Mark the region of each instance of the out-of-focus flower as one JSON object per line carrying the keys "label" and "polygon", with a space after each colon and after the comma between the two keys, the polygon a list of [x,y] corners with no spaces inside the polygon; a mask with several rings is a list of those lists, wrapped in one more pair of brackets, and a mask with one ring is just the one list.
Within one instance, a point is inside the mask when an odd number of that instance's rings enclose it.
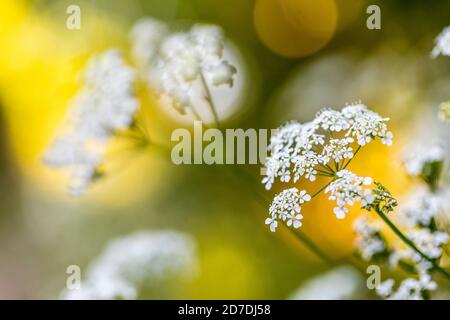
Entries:
{"label": "out-of-focus flower", "polygon": [[278,225],[277,219],[281,219],[283,221],[287,221],[287,225],[295,228],[299,228],[302,224],[301,220],[304,217],[300,214],[301,210],[301,206],[305,201],[309,201],[311,198],[306,192],[305,190],[300,191],[296,188],[291,188],[283,191],[274,198],[269,210],[270,217],[266,219],[265,223],[269,225],[272,232],[275,232]]}
{"label": "out-of-focus flower", "polygon": [[442,30],[442,32],[436,37],[435,42],[435,46],[432,51],[431,53],[431,57],[434,58],[438,57],[440,55],[446,56],[450,56],[450,27],[447,27]]}
{"label": "out-of-focus flower", "polygon": [[295,300],[342,300],[354,298],[363,291],[363,284],[364,282],[360,274],[354,268],[347,266],[341,266],[314,278],[308,281],[292,294],[288,299]]}
{"label": "out-of-focus flower", "polygon": [[183,113],[186,108],[192,107],[192,95],[194,90],[193,81],[200,81],[204,89],[204,95],[209,95],[207,85],[217,86],[225,84],[232,86],[234,76],[237,72],[236,68],[223,58],[224,42],[224,36],[222,31],[219,27],[210,25],[195,25],[187,32],[180,32],[170,33],[168,25],[156,20],[147,18],[134,25],[131,35],[133,45],[133,53],[137,60],[143,62],[145,76],[151,88],[156,90],[162,95],[169,98],[176,109]]}
{"label": "out-of-focus flower", "polygon": [[411,150],[406,153],[403,158],[404,165],[406,170],[411,176],[415,176],[424,175],[428,176],[432,174],[432,172],[426,172],[432,170],[428,167],[434,164],[438,164],[443,162],[445,158],[446,153],[446,149],[440,144],[431,144],[433,145],[420,146],[416,146]]}
{"label": "out-of-focus flower", "polygon": [[442,214],[450,211],[450,190],[446,189],[440,189],[435,192],[431,192],[429,188],[422,187],[417,189],[407,196],[408,197],[401,202],[402,204],[399,208],[399,220],[404,225],[411,228],[419,226],[420,227],[432,227],[435,219]]}
{"label": "out-of-focus flower", "polygon": [[120,53],[116,50],[109,50],[91,60],[84,74],[84,84],[80,91],[74,99],[68,118],[68,126],[57,138],[47,151],[44,161],[50,166],[58,168],[66,168],[71,172],[72,180],[70,184],[70,192],[74,195],[81,195],[96,176],[98,167],[103,160],[105,148],[110,139],[117,131],[128,128],[132,122],[135,113],[139,105],[138,101],[134,95],[135,72],[125,64]]}
{"label": "out-of-focus flower", "polygon": [[379,223],[375,221],[371,221],[364,215],[357,219],[354,223],[354,230],[356,234],[356,238],[355,245],[359,252],[361,256],[365,261],[369,261],[373,258],[383,253],[387,252],[386,244],[381,234],[381,227]]}
{"label": "out-of-focus flower", "polygon": [[355,174],[347,170],[342,170],[336,173],[337,179],[331,182],[325,189],[325,193],[330,193],[329,200],[335,201],[337,205],[333,210],[338,219],[343,219],[349,210],[346,205],[351,206],[356,202],[362,200],[362,206],[372,203],[374,199],[370,188],[365,188],[362,186],[368,186],[372,184],[373,180],[369,177],[359,177]]}
{"label": "out-of-focus flower", "polygon": [[196,265],[196,250],[194,241],[187,235],[173,231],[161,231],[149,232],[140,232],[111,241],[101,255],[90,265],[86,276],[79,289],[67,289],[62,292],[61,299],[135,299],[139,297],[139,289],[148,285],[153,285],[172,278],[177,279],[192,276]]}
{"label": "out-of-focus flower", "polygon": [[395,282],[393,279],[389,279],[380,284],[377,288],[376,291],[378,295],[385,299],[394,300],[422,300],[426,298],[430,291],[436,290],[437,285],[431,278],[429,274],[425,273],[420,273],[419,279],[409,278],[406,279],[401,282],[400,285],[396,291],[393,289]]}
{"label": "out-of-focus flower", "polygon": [[440,120],[445,121],[450,123],[450,101],[446,101],[448,102],[444,102],[439,105],[439,110],[438,115]]}
{"label": "out-of-focus flower", "polygon": [[[408,231],[406,235],[416,246],[420,250],[425,254],[432,259],[437,259],[441,257],[442,253],[442,249],[441,247],[447,243],[449,238],[447,233],[439,231],[431,231],[427,228],[417,229]],[[391,266],[396,267],[399,261],[411,262],[417,265],[418,271],[431,269],[432,267],[430,262],[426,260],[414,250],[409,247],[402,249],[393,249],[389,259]]]}

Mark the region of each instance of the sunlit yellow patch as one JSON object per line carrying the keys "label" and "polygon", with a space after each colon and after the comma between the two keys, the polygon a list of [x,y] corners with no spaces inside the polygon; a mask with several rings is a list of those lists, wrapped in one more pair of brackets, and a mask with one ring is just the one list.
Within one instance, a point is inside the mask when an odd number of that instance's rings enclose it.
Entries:
{"label": "sunlit yellow patch", "polygon": [[290,57],[300,57],[308,55],[318,51],[329,42],[334,33],[336,26],[338,13],[334,0],[257,0],[254,9],[254,22],[256,30],[262,42],[273,51],[283,56]]}

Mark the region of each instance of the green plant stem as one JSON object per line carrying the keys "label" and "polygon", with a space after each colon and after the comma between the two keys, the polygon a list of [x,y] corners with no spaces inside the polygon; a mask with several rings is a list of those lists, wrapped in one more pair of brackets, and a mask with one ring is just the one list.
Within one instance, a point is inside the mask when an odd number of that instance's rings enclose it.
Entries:
{"label": "green plant stem", "polygon": [[[290,228],[287,228],[292,234],[306,246],[309,250],[315,254],[325,262],[332,267],[336,263],[327,255],[306,235],[301,231],[297,232]],[[233,167],[233,173],[247,183],[249,190],[253,190],[253,184],[254,178],[246,172],[238,167]],[[255,194],[257,203],[261,205],[266,210],[268,202],[263,195],[262,195],[257,191],[252,192]]]}
{"label": "green plant stem", "polygon": [[438,265],[435,260],[431,258],[425,254],[415,245],[413,241],[412,241],[402,233],[392,221],[377,207],[375,210],[376,212],[381,218],[398,237],[407,245],[416,252],[423,258],[431,263],[433,267],[433,269],[439,272],[447,278],[447,280],[450,280],[450,274]]}
{"label": "green plant stem", "polygon": [[220,123],[218,114],[214,103],[212,97],[209,87],[204,76],[202,72],[200,74],[200,78],[205,91],[205,98],[207,101],[210,107],[210,109],[213,115],[214,121],[217,127],[220,128]]}

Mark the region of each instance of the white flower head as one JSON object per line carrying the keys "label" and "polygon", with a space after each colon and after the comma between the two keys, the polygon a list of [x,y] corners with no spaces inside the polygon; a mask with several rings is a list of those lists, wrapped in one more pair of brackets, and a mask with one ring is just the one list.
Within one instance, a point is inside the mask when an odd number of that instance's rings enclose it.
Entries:
{"label": "white flower head", "polygon": [[393,289],[395,282],[393,279],[389,279],[380,284],[377,288],[376,291],[378,295],[385,299],[392,300],[425,300],[425,294],[437,289],[437,284],[433,281],[428,273],[421,272],[418,279],[412,278],[408,278],[402,281],[396,291]]}
{"label": "white flower head", "polygon": [[196,266],[196,245],[189,235],[173,231],[160,231],[156,232],[140,232],[111,241],[101,255],[90,264],[85,278],[80,289],[64,290],[60,296],[64,299],[136,299],[139,294],[139,289],[143,287],[150,287],[156,283],[160,283],[171,278],[189,278],[194,274]]}
{"label": "white flower head", "polygon": [[446,56],[450,56],[450,27],[447,27],[442,30],[442,32],[436,37],[435,42],[435,46],[432,51],[431,53],[431,57],[434,58],[438,57],[440,55]]}
{"label": "white flower head", "polygon": [[295,228],[299,228],[302,224],[301,219],[302,221],[303,217],[300,213],[301,211],[301,205],[312,198],[307,194],[305,190],[300,191],[296,188],[291,188],[283,191],[275,196],[269,210],[270,217],[266,219],[265,223],[270,226],[271,231],[275,232],[278,225],[278,220],[286,221],[287,226],[291,226]]}
{"label": "white flower head", "polygon": [[353,227],[356,234],[356,238],[355,245],[359,252],[361,256],[365,261],[369,261],[375,256],[383,253],[387,251],[386,245],[384,240],[381,236],[381,227],[379,223],[374,221],[370,221],[366,215],[362,215],[362,216],[355,220]]}
{"label": "white flower head", "polygon": [[336,173],[337,178],[328,185],[325,189],[325,193],[330,193],[328,199],[336,202],[336,206],[333,211],[338,219],[344,219],[349,210],[347,206],[352,206],[358,201],[363,201],[363,206],[367,203],[373,202],[373,197],[370,191],[372,189],[364,187],[371,185],[373,181],[370,177],[359,177],[355,174],[347,170],[342,170]]}
{"label": "white flower head", "polygon": [[169,27],[163,22],[156,19],[147,17],[140,20],[134,24],[130,33],[130,37],[132,44],[132,55],[137,64],[144,68],[149,66],[153,61],[159,50],[160,43],[169,33]]}
{"label": "white flower head", "polygon": [[[237,71],[235,67],[228,61],[223,58],[224,44],[223,30],[216,26],[210,25],[194,25],[189,31],[185,32],[165,33],[163,38],[151,43],[159,43],[158,54],[153,59],[146,69],[148,83],[154,89],[163,96],[169,98],[176,109],[183,113],[186,108],[192,107],[192,97],[195,92],[194,82],[198,81],[204,86],[219,86],[224,84],[232,86],[234,77]],[[135,47],[140,47],[139,42]],[[143,43],[141,47],[146,47]]]}
{"label": "white flower head", "polygon": [[305,123],[289,122],[278,129],[276,134],[272,136],[268,149],[271,153],[266,162],[266,176],[262,181],[269,190],[277,178],[282,182],[297,181],[302,177],[314,182],[317,175],[322,171],[329,171],[330,167],[343,168],[346,162],[353,158],[357,149],[378,138],[386,145],[391,146],[393,135],[387,129],[387,119],[368,109],[365,105],[359,103],[344,107],[341,111],[326,109],[318,113],[313,121]]}
{"label": "white flower head", "polygon": [[428,144],[424,145],[416,145],[405,153],[403,157],[403,162],[406,170],[409,175],[414,176],[418,176],[424,173],[424,170],[428,164],[444,161],[446,154],[446,148],[441,144]]}
{"label": "white flower head", "polygon": [[61,135],[57,137],[46,153],[44,160],[49,166],[66,168],[71,172],[72,180],[70,187],[71,193],[75,195],[81,195],[96,175],[98,165],[103,161],[104,153],[107,144],[116,131],[127,129],[132,122],[134,115],[138,108],[139,103],[134,94],[134,83],[136,76],[134,70],[126,65],[120,53],[116,50],[110,50],[90,60],[84,75],[84,84],[80,91],[74,99],[69,112],[68,126]]}

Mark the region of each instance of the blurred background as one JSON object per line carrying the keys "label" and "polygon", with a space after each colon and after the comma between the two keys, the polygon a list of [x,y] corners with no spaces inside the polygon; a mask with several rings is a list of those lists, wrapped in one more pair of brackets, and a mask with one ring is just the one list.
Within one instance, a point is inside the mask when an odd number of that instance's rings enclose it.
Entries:
{"label": "blurred background", "polygon": [[[0,4],[0,173],[0,299],[50,299],[58,297],[66,282],[68,265],[76,264],[84,268],[101,252],[109,240],[140,230],[174,229],[191,234],[197,241],[200,272],[192,281],[163,295],[153,292],[142,298],[229,299],[285,299],[308,278],[328,268],[288,233],[270,233],[264,223],[269,208],[260,205],[244,185],[223,166],[189,165],[174,166],[167,157],[150,152],[135,153],[127,156],[121,169],[95,184],[85,197],[74,199],[66,195],[66,176],[43,166],[41,159],[67,109],[68,103],[78,88],[77,76],[91,55],[112,47],[129,49],[128,29],[141,17],[149,16],[182,26],[200,22],[213,23],[221,26],[238,56],[244,84],[225,124],[230,128],[275,128],[287,120],[309,121],[323,107],[339,108],[359,99],[372,109],[391,119],[390,125],[395,137],[393,148],[387,149],[377,142],[367,147],[351,164],[355,172],[383,181],[396,196],[404,194],[415,185],[404,173],[398,159],[405,146],[418,142],[420,138],[436,136],[441,129],[436,120],[437,104],[450,98],[450,60],[429,58],[435,36],[450,23],[450,2],[337,0],[94,0],[90,1],[2,0]],[[344,220],[337,220],[332,213],[332,204],[323,197],[304,207],[304,231],[336,260],[353,254],[351,224],[357,210]],[[170,145],[170,133],[175,128],[188,125],[164,113],[151,113],[147,123],[163,143]],[[81,30],[66,29],[67,7],[75,3],[81,7]],[[376,3],[381,9],[381,30],[368,30],[366,7]],[[260,165],[249,165],[244,169],[258,176]],[[324,183],[319,180],[308,188],[315,189]],[[265,194],[269,200],[277,189]]]}

